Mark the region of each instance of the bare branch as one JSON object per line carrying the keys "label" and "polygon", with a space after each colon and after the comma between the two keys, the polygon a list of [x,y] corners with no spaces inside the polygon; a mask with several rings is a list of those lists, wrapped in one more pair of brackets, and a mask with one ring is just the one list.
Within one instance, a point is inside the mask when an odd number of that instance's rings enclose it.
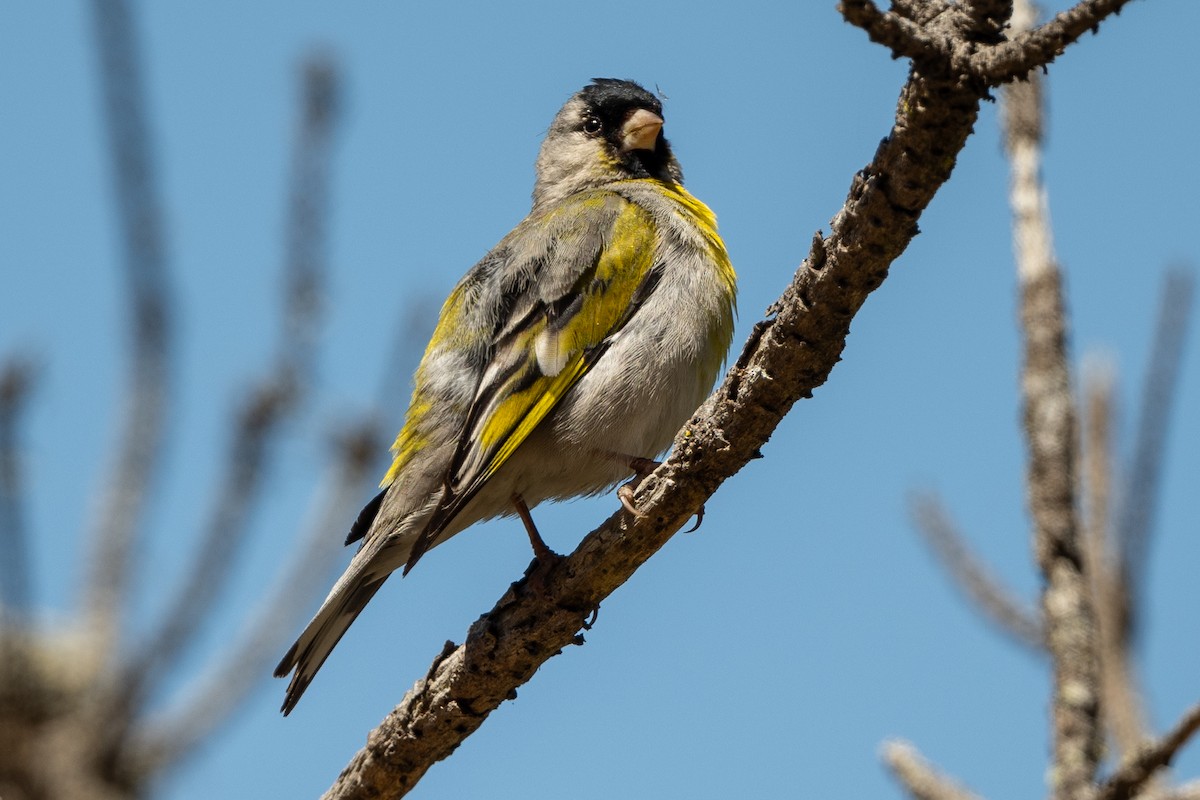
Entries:
{"label": "bare branch", "polygon": [[309,380],[318,331],[321,301],[324,295],[324,277],[327,270],[327,252],[330,189],[329,170],[334,129],[338,117],[340,88],[336,64],[328,54],[313,53],[302,66],[302,114],[292,168],[285,276],[286,296],[284,323],[281,340],[281,372],[292,372],[293,380],[304,383]]}
{"label": "bare branch", "polygon": [[[1047,584],[1042,601],[1048,644],[1055,663],[1054,727],[1057,796],[1071,800],[1085,796],[1100,756],[1097,652],[1093,613],[1081,553],[1074,495],[1075,423],[1066,358],[1066,326],[1059,275],[1056,271],[1025,279],[1022,288],[1022,319],[1025,332],[1025,368],[1022,382],[1027,438],[1030,454],[1028,480],[1029,502],[1034,522],[1037,557]],[[1027,265],[1021,271],[1041,269]]]}
{"label": "bare branch", "polygon": [[[884,12],[871,0],[843,0],[838,7],[846,20],[866,31],[872,40],[889,48],[894,57],[907,57],[924,68],[950,72],[992,87],[1025,78],[1031,71],[1045,67],[1088,30],[1095,31],[1103,20],[1119,11],[1130,0],[1084,0],[1037,29],[1024,28],[1008,41],[1003,39],[1003,30],[1014,4],[1009,0],[968,0],[952,5],[939,2],[926,10],[907,0],[892,3],[893,10]],[[943,15],[969,16],[973,35],[969,38],[948,35],[929,24]]]}
{"label": "bare branch", "polygon": [[1107,581],[1115,571],[1111,549],[1111,496],[1115,469],[1112,451],[1112,433],[1115,427],[1115,379],[1112,364],[1092,357],[1085,362],[1083,381],[1083,403],[1084,417],[1082,459],[1086,505],[1085,550],[1089,575],[1096,586],[1098,622],[1111,615],[1115,623],[1120,624],[1124,603],[1109,603],[1111,610],[1100,607],[1100,598],[1110,598]]}
{"label": "bare branch", "polygon": [[130,300],[131,374],[125,397],[118,452],[91,537],[92,568],[85,587],[83,608],[101,660],[115,646],[119,631],[119,620],[129,581],[131,547],[136,537],[158,461],[165,426],[169,389],[170,324],[167,261],[163,245],[162,221],[135,32],[125,0],[93,0],[93,11],[111,156],[124,248],[124,270]]}
{"label": "bare branch", "polygon": [[870,292],[883,283],[890,265],[915,235],[917,219],[948,175],[976,120],[981,93],[954,80],[912,75],[901,92],[896,123],[868,166],[855,177],[845,207],[835,216],[829,238],[815,237],[810,254],[783,295],[772,307],[775,318],[760,322],[720,388],[678,434],[670,458],[639,486],[634,502],[645,516],[635,519],[620,511],[586,537],[573,554],[536,575],[536,589],[518,581],[470,630],[465,643],[440,655],[428,673],[387,717],[327,794],[326,798],[364,798],[407,792],[433,763],[446,757],[547,660],[574,642],[588,615],[679,529],[724,481],[754,457],[791,406],[823,383],[840,356],[851,321]]}
{"label": "bare branch", "polygon": [[30,569],[25,524],[25,501],[19,438],[21,415],[34,383],[34,367],[28,359],[12,356],[0,369],[0,627],[4,626],[6,612],[22,612],[28,609],[32,594]]}
{"label": "bare branch", "polygon": [[913,745],[904,741],[889,741],[883,746],[883,757],[886,764],[915,800],[980,800],[980,796],[940,772],[925,760]]}
{"label": "bare branch", "polygon": [[184,691],[185,699],[160,718],[147,724],[138,741],[133,761],[148,775],[188,754],[240,708],[246,696],[269,675],[270,668],[289,633],[301,620],[310,600],[328,578],[329,568],[342,548],[340,539],[329,534],[338,529],[357,507],[365,483],[382,448],[377,425],[365,420],[340,439],[332,478],[322,484],[329,487],[310,517],[309,533],[296,543],[295,555],[262,606],[222,658]]}
{"label": "bare branch", "polygon": [[1044,67],[1052,62],[1087,31],[1097,31],[1100,23],[1110,16],[1118,13],[1130,0],[1082,0],[1075,6],[1059,14],[1052,20],[1038,27],[1017,31],[1010,41],[980,50],[973,56],[973,71],[986,78],[992,86],[1022,78],[1033,70]]}
{"label": "bare branch", "polygon": [[153,685],[155,674],[177,657],[193,637],[227,582],[238,545],[245,539],[251,514],[261,495],[269,467],[271,450],[285,419],[295,411],[311,380],[312,352],[315,346],[325,265],[325,236],[328,201],[328,168],[336,106],[337,80],[332,62],[321,56],[308,60],[301,75],[302,105],[293,167],[287,254],[284,266],[284,304],[278,360],[272,372],[242,407],[232,432],[228,462],[207,531],[187,580],[160,624],[125,670],[124,687],[127,702]]}
{"label": "bare branch", "polygon": [[[1101,753],[1098,645],[1077,515],[1075,468],[1078,460],[1076,426],[1067,353],[1067,318],[1061,290],[1061,278],[1053,251],[1046,200],[1040,174],[1040,125],[1026,122],[1041,117],[1038,91],[1028,82],[1006,87],[1004,94],[1004,136],[1012,170],[1010,198],[1014,216],[1014,241],[1021,294],[1021,318],[1024,340],[1022,387],[1025,429],[1029,453],[1027,483],[1037,559],[1045,580],[1042,602],[1047,645],[1054,665],[1053,734],[1053,796],[1062,800],[1083,800],[1089,796]],[[1014,31],[1033,21],[1034,12],[1027,2],[1018,2],[1014,11]]]}
{"label": "bare branch", "polygon": [[1103,714],[1116,745],[1116,756],[1133,752],[1146,738],[1145,716],[1135,679],[1128,639],[1123,633],[1128,617],[1127,588],[1115,558],[1110,515],[1114,465],[1111,447],[1111,432],[1114,426],[1114,380],[1111,367],[1091,367],[1084,372],[1084,406],[1085,414],[1083,459],[1087,506],[1084,548],[1086,571],[1090,579],[1099,645]]}
{"label": "bare branch", "polygon": [[1169,765],[1174,756],[1200,728],[1200,704],[1190,709],[1176,724],[1174,728],[1154,743],[1144,745],[1133,757],[1125,759],[1115,773],[1100,787],[1094,800],[1129,800],[1136,795],[1157,770]]}
{"label": "bare branch", "polygon": [[871,40],[886,47],[891,51],[894,58],[906,57],[916,61],[926,62],[932,60],[964,66],[970,64],[969,51],[965,44],[949,30],[936,28],[927,28],[908,15],[891,11],[885,12],[879,9],[872,0],[843,0],[838,7],[846,21],[864,30]]}
{"label": "bare branch", "polygon": [[1117,539],[1129,603],[1128,624],[1123,632],[1128,636],[1136,638],[1147,557],[1153,534],[1171,413],[1177,389],[1194,290],[1194,277],[1192,273],[1179,269],[1168,272],[1164,280],[1156,330],[1151,352],[1150,364],[1143,387],[1136,443],[1117,530]]}
{"label": "bare branch", "polygon": [[949,517],[943,505],[934,494],[920,494],[911,498],[910,507],[914,523],[949,575],[979,610],[1001,630],[1021,645],[1041,654],[1045,653],[1044,633],[1038,615],[1022,602],[974,556],[958,528]]}

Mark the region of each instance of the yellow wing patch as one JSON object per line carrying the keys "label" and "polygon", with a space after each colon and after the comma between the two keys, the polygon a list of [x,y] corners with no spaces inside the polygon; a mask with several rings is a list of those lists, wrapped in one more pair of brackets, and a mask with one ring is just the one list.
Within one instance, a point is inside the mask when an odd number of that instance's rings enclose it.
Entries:
{"label": "yellow wing patch", "polygon": [[465,287],[460,284],[450,295],[443,305],[433,334],[427,346],[415,377],[415,386],[405,418],[405,423],[392,445],[393,462],[379,485],[384,489],[395,480],[415,455],[428,444],[428,437],[421,431],[423,421],[433,407],[431,400],[425,395],[424,388],[427,384],[425,372],[431,353],[442,347],[469,347],[476,336],[462,324]]}
{"label": "yellow wing patch", "polygon": [[[511,339],[509,356],[524,361],[497,386],[480,388],[480,399],[492,398],[474,426],[474,434],[452,485],[466,485],[468,493],[497,471],[587,371],[595,359],[589,353],[620,328],[628,318],[635,293],[652,270],[657,235],[651,216],[637,205],[627,204],[616,218],[610,234],[592,269],[585,271],[563,301],[562,316],[556,316],[553,303],[547,306],[547,313],[536,316],[527,327]],[[557,372],[544,369],[548,365],[562,366]],[[506,358],[504,353],[497,353],[497,360]]]}

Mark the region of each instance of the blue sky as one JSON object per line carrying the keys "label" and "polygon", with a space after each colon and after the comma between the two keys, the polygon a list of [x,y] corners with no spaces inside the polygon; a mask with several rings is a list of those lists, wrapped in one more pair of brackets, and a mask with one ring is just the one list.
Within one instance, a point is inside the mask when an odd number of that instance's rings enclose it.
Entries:
{"label": "blue sky", "polygon": [[[185,567],[214,485],[230,407],[274,354],[286,182],[301,56],[321,46],[340,63],[346,95],[334,162],[330,289],[316,395],[280,450],[281,461],[221,612],[171,688],[178,688],[220,650],[272,583],[323,475],[328,435],[339,420],[375,406],[405,307],[439,303],[456,279],[527,212],[535,150],[558,105],[593,76],[631,77],[666,94],[666,127],[693,192],[714,209],[740,278],[738,346],[786,282],[888,129],[906,67],[843,22],[831,2],[561,4],[222,2],[136,3],[177,307],[178,361],[167,466],[150,510],[134,624],[152,621]],[[1006,182],[993,105],[986,105],[951,180],[921,220],[922,232],[856,318],[843,360],[813,399],[798,404],[757,460],[718,491],[700,531],[674,540],[605,605],[586,645],[555,659],[419,786],[413,797],[899,797],[877,756],[883,739],[906,736],[934,761],[989,797],[1042,794],[1047,746],[1047,666],[986,628],[949,585],[909,525],[905,499],[913,488],[939,491],[979,551],[1018,592],[1035,597],[1019,438],[1016,312]],[[0,352],[33,351],[45,367],[25,429],[40,598],[47,625],[69,612],[80,575],[80,537],[111,448],[125,354],[115,228],[88,5],[69,2],[0,5]],[[1164,268],[1198,261],[1197,61],[1191,34],[1200,22],[1200,5],[1182,0],[1137,3],[1050,67],[1047,172],[1058,254],[1066,269],[1076,360],[1096,352],[1117,365],[1127,450]],[[318,796],[449,638],[457,641],[529,563],[528,545],[516,522],[479,526],[426,557],[410,577],[389,583],[347,635],[290,719],[277,714],[284,684],[265,678],[233,723],[159,787],[166,799]],[[1192,326],[1168,452],[1140,665],[1160,729],[1200,696],[1200,628],[1196,620],[1200,457],[1200,352]],[[617,506],[609,497],[537,509],[549,545],[564,552]],[[384,412],[401,417],[408,385],[401,375]],[[1200,755],[1190,751],[1177,763],[1184,778],[1200,772]]]}

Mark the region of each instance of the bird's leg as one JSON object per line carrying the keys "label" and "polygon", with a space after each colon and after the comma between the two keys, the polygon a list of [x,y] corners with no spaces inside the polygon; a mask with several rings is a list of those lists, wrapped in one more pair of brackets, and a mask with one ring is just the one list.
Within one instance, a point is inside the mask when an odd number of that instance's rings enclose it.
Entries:
{"label": "bird's leg", "polygon": [[521,495],[514,492],[511,500],[524,526],[535,556],[540,563],[549,563],[562,557],[553,551],[545,544],[536,527],[528,507]]}
{"label": "bird's leg", "polygon": [[[660,462],[652,459],[640,457],[629,457],[628,466],[634,471],[635,477],[618,488],[617,495],[623,507],[638,519],[644,516],[636,507],[633,502],[633,497],[637,488],[644,479],[662,464]],[[702,504],[696,513],[696,522],[686,533],[691,533],[699,528],[705,514],[705,508]]]}

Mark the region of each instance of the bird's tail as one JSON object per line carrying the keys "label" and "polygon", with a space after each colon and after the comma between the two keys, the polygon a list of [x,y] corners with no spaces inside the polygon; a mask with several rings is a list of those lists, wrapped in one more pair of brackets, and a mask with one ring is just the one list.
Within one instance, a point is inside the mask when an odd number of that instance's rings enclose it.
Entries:
{"label": "bird's tail", "polygon": [[367,581],[361,576],[343,576],[312,620],[275,669],[275,677],[285,677],[294,670],[281,710],[285,717],[294,708],[315,675],[348,628],[386,580],[386,571],[382,576]]}

